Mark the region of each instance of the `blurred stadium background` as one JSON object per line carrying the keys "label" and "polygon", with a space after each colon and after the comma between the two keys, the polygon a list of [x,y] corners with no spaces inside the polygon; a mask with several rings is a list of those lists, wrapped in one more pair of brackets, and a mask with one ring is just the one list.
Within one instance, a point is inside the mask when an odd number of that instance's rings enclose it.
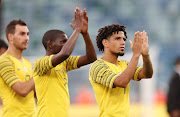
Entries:
{"label": "blurred stadium background", "polygon": [[[105,25],[116,23],[126,26],[128,40],[133,40],[134,33],[137,31],[147,30],[149,38],[150,52],[154,69],[153,79],[137,82],[131,81],[130,84],[130,113],[131,117],[168,117],[166,106],[168,86],[169,80],[171,73],[174,68],[174,61],[177,56],[180,55],[180,15],[180,0],[2,0],[0,8],[0,38],[6,41],[5,30],[6,25],[13,19],[21,19],[27,22],[30,32],[30,40],[28,49],[22,54],[32,62],[36,59],[46,54],[41,42],[43,34],[48,30],[53,29],[59,29],[64,31],[69,37],[73,31],[69,25],[74,15],[75,6],[82,8],[80,9],[86,8],[89,19],[89,32],[99,58],[102,57],[102,53],[97,50],[96,41],[97,30]],[[69,77],[69,89],[71,102],[70,117],[97,117],[99,114],[99,110],[95,100],[94,93],[88,78],[89,73],[88,72],[90,65],[88,65],[78,70],[72,71],[68,73]],[[80,36],[72,55],[80,55],[85,54],[85,45],[82,36]],[[125,53],[124,57],[118,58],[121,59],[130,60],[132,53],[128,42],[127,40]],[[2,106],[1,104],[0,115],[2,114]],[[139,65],[142,65],[142,61],[139,61]]]}

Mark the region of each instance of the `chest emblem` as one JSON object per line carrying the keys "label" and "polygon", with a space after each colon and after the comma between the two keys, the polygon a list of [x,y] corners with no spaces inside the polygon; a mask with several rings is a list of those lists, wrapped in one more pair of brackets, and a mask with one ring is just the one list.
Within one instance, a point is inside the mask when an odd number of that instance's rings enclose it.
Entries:
{"label": "chest emblem", "polygon": [[24,69],[22,70],[27,71],[27,68],[25,67],[22,68]]}

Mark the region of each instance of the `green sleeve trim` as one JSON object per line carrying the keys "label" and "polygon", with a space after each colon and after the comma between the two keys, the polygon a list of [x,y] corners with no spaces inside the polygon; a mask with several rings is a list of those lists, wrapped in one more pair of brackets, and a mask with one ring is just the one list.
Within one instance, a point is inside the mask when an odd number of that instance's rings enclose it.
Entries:
{"label": "green sleeve trim", "polygon": [[134,75],[133,80],[138,81],[142,80],[138,78],[139,73],[142,68],[143,67],[137,67],[137,68]]}
{"label": "green sleeve trim", "polygon": [[52,57],[55,55],[51,55],[49,58],[49,64],[50,68],[53,68],[52,61]]}
{"label": "green sleeve trim", "polygon": [[115,79],[119,76],[117,75],[115,75],[115,76],[111,78],[111,82],[110,83],[109,88],[113,88],[114,87],[114,83]]}
{"label": "green sleeve trim", "polygon": [[8,83],[8,86],[10,87],[17,82],[22,81],[17,77],[13,79]]}
{"label": "green sleeve trim", "polygon": [[107,65],[100,61],[95,61],[97,62],[94,62],[90,69],[90,76],[92,81],[99,84],[103,85],[110,88],[113,88],[114,84],[114,81],[119,75],[111,71]]}
{"label": "green sleeve trim", "polygon": [[71,56],[67,59],[66,60],[66,71],[69,71],[74,69],[78,69],[79,68],[78,65],[78,61],[80,57],[81,56]]}

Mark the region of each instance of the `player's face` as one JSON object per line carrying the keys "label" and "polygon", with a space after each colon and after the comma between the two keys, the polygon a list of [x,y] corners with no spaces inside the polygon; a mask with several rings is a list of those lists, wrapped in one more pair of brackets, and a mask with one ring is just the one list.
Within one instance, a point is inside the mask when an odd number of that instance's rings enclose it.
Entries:
{"label": "player's face", "polygon": [[62,36],[56,39],[53,43],[53,51],[54,49],[53,54],[55,54],[59,53],[64,45],[68,39],[66,34],[63,34]]}
{"label": "player's face", "polygon": [[13,46],[18,49],[20,50],[24,50],[27,49],[29,40],[29,31],[27,26],[16,25],[15,30],[15,32],[13,36],[12,34],[13,40]]}
{"label": "player's face", "polygon": [[123,56],[124,55],[125,45],[125,39],[126,41],[125,36],[123,31],[119,31],[117,35],[117,33],[115,33],[111,36],[109,38],[107,41],[108,49],[108,51],[111,51],[109,52],[118,56]]}

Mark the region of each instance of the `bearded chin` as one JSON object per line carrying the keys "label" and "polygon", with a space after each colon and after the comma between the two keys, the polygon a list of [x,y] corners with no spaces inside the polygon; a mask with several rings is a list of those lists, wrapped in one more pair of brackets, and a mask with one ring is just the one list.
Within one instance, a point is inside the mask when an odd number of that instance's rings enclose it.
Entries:
{"label": "bearded chin", "polygon": [[117,53],[117,56],[123,56],[125,54],[123,53]]}

